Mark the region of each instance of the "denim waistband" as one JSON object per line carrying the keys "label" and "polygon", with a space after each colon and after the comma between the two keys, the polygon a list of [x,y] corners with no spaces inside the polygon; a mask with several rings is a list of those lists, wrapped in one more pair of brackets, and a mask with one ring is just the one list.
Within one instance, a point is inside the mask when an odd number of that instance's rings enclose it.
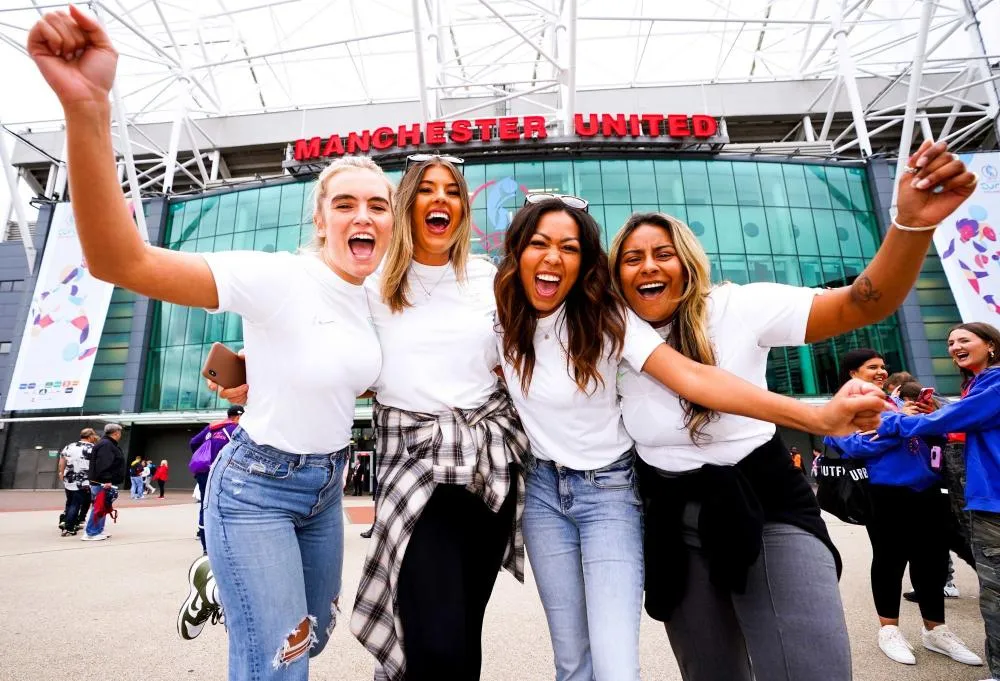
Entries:
{"label": "denim waistband", "polygon": [[558,462],[533,457],[533,466],[544,466],[558,470],[582,473],[604,471],[633,466],[636,456],[636,450],[633,448],[624,453],[621,457],[602,467],[596,469],[584,470],[575,469],[556,463]]}
{"label": "denim waistband", "polygon": [[287,452],[271,446],[259,444],[252,439],[242,427],[235,430],[231,437],[235,443],[253,450],[257,453],[275,460],[302,465],[318,465],[326,462],[335,463],[338,459],[347,457],[349,453],[349,447],[345,447],[339,450],[329,452],[301,454]]}

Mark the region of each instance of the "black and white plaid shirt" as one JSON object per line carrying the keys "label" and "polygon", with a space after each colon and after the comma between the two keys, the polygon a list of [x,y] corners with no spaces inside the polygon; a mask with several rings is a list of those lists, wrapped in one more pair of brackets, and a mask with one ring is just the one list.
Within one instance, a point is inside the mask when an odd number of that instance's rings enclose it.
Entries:
{"label": "black and white plaid shirt", "polygon": [[376,501],[376,515],[371,544],[364,566],[351,621],[351,631],[378,661],[375,678],[390,681],[403,681],[405,670],[401,623],[395,608],[398,577],[407,545],[417,521],[437,484],[463,484],[498,513],[514,482],[517,490],[517,510],[502,565],[522,583],[524,578],[524,552],[521,523],[525,494],[521,467],[529,453],[529,443],[507,392],[502,387],[492,394],[485,404],[473,410],[456,409],[446,414],[417,413],[376,404],[374,410],[379,483]]}

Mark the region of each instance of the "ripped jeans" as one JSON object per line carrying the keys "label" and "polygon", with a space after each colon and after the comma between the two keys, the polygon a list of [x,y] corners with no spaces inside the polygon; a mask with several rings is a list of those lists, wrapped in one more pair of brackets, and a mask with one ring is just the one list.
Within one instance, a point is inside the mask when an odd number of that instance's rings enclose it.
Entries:
{"label": "ripped jeans", "polygon": [[336,602],[340,595],[344,546],[344,526],[342,504],[343,474],[348,450],[322,454],[297,455],[254,443],[242,428],[237,430],[212,466],[206,489],[204,515],[208,554],[225,612],[229,638],[228,677],[231,681],[305,681],[308,677],[308,658],[322,652],[336,623]]}

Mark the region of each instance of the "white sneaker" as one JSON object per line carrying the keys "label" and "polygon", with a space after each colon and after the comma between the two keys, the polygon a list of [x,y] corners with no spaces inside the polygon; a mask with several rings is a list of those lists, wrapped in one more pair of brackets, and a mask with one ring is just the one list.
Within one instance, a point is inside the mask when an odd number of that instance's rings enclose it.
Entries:
{"label": "white sneaker", "polygon": [[944,586],[944,596],[947,598],[960,598],[960,591],[956,585],[950,581]]}
{"label": "white sneaker", "polygon": [[885,625],[880,628],[879,635],[879,647],[890,659],[899,663],[912,665],[916,664],[916,659],[913,653],[913,649],[896,625]]}
{"label": "white sneaker", "polygon": [[977,666],[983,664],[981,658],[967,648],[963,641],[945,625],[940,625],[929,631],[923,628],[922,641],[925,648],[948,656],[955,660],[964,664]]}
{"label": "white sneaker", "polygon": [[86,535],[80,539],[83,541],[101,541],[109,539],[110,535],[105,534],[93,535],[95,536]]}

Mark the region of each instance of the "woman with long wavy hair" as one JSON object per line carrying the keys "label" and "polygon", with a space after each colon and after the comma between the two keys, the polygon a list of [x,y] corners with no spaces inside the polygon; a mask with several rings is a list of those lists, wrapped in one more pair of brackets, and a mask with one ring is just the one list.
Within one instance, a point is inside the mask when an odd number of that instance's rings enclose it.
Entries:
{"label": "woman with long wavy hair", "polygon": [[[888,658],[902,664],[917,664],[913,649],[899,628],[901,581],[908,566],[923,624],[921,639],[924,647],[969,665],[981,665],[982,661],[946,625],[943,587],[947,579],[949,559],[948,499],[941,493],[942,477],[931,465],[931,444],[923,438],[883,437],[874,441],[862,432],[845,436],[824,438],[824,443],[843,458],[864,460],[868,474],[871,515],[866,525],[872,548],[871,589],[879,624],[878,645]],[[882,389],[887,376],[884,357],[868,347],[847,351],[839,360],[842,381],[857,379],[869,381]],[[903,399],[890,397],[898,407],[905,408]]]}
{"label": "woman with long wavy hair", "polygon": [[[619,380],[624,424],[635,441],[645,509],[646,611],[664,623],[685,681],[738,681],[752,678],[798,681],[823,677],[835,681],[851,678],[850,647],[837,584],[840,562],[807,482],[793,463],[771,423],[718,412],[698,400],[685,399],[626,366]],[[814,342],[873,323],[889,315],[901,304],[917,277],[935,226],[953,212],[975,189],[975,176],[941,144],[924,143],[910,159],[899,181],[899,212],[876,256],[851,286],[825,291],[769,283],[711,286],[709,260],[691,229],[675,218],[658,213],[634,214],[614,238],[609,257],[614,285],[637,315],[652,324],[669,344],[691,359],[723,368],[764,388],[769,348]]]}
{"label": "woman with long wavy hair", "polygon": [[[505,238],[505,251],[494,286],[502,372],[532,448],[532,465],[528,465],[523,526],[525,542],[549,626],[554,653],[557,681],[639,681],[638,641],[643,587],[642,512],[633,470],[634,446],[622,423],[616,388],[618,370],[627,364],[673,390],[722,410],[824,432],[851,418],[833,416],[855,398],[838,396],[827,414],[789,398],[769,393],[712,366],[686,359],[662,341],[656,332],[627,308],[611,286],[607,257],[601,245],[601,228],[586,211],[586,202],[577,197],[530,195],[526,204],[515,216]],[[873,388],[867,397],[857,396],[878,410],[882,399]]]}
{"label": "woman with long wavy hair", "polygon": [[919,437],[960,432],[965,434],[965,509],[971,516],[971,540],[980,586],[980,606],[985,626],[987,663],[993,678],[1000,678],[1000,559],[1000,465],[1000,330],[988,323],[974,322],[955,325],[948,335],[948,351],[966,381],[961,400],[945,405],[931,414],[921,415],[887,414],[887,421],[879,426],[873,445],[884,439]]}

